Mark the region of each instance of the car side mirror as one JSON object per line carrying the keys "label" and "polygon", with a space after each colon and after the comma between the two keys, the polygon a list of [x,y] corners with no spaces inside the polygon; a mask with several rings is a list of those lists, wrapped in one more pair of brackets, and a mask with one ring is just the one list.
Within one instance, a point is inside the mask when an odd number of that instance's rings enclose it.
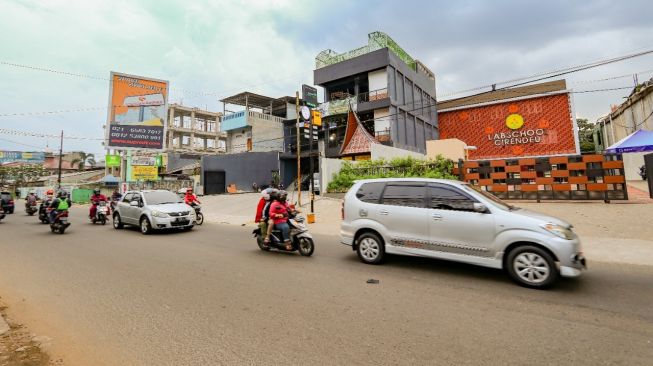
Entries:
{"label": "car side mirror", "polygon": [[131,201],[130,204],[130,206],[135,207],[139,207],[139,202],[137,201]]}
{"label": "car side mirror", "polygon": [[473,209],[475,212],[482,213],[487,213],[488,211],[487,207],[484,204],[476,202],[474,203],[473,204]]}

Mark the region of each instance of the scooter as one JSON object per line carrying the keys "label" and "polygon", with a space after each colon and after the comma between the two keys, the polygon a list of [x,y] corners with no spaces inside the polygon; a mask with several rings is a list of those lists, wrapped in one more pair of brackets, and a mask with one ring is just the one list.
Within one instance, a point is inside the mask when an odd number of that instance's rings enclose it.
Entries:
{"label": "scooter", "polygon": [[62,211],[57,213],[54,222],[50,224],[51,232],[54,233],[64,234],[65,230],[72,224],[68,221],[69,215],[68,210],[64,210]]}
{"label": "scooter", "polygon": [[191,207],[195,210],[196,220],[195,224],[199,226],[201,226],[203,222],[204,218],[202,213],[201,212],[201,206],[198,204],[194,203]]}
{"label": "scooter", "polygon": [[42,224],[47,224],[49,223],[48,210],[49,205],[52,201],[43,200],[39,207],[39,219]]}
{"label": "scooter", "polygon": [[35,202],[34,202],[30,204],[28,202],[26,205],[26,211],[27,215],[32,216],[38,211],[37,203]]}
{"label": "scooter", "polygon": [[300,216],[296,216],[287,220],[290,227],[290,238],[292,246],[292,250],[288,250],[282,239],[281,231],[274,228],[270,236],[270,241],[267,245],[264,242],[265,233],[262,234],[260,228],[255,229],[252,233],[256,238],[259,248],[264,251],[268,251],[272,248],[282,251],[290,251],[288,252],[298,251],[303,256],[311,256],[314,251],[314,243],[312,235],[308,231],[308,229],[304,223],[304,218]]}
{"label": "scooter", "polygon": [[100,223],[101,225],[105,225],[107,220],[108,212],[108,207],[106,202],[104,201],[99,201],[97,205],[95,215],[91,220],[93,224]]}

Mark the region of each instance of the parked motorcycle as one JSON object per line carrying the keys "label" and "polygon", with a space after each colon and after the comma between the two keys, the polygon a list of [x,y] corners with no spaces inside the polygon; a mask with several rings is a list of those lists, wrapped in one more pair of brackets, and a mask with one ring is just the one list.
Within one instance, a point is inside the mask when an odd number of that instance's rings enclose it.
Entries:
{"label": "parked motorcycle", "polygon": [[43,200],[45,201],[42,201],[39,207],[39,219],[42,224],[47,224],[49,223],[48,210],[49,204],[52,202],[48,200]]}
{"label": "parked motorcycle", "polygon": [[262,233],[260,228],[255,229],[252,233],[256,238],[259,248],[264,251],[268,251],[272,248],[282,251],[298,251],[303,256],[311,256],[314,251],[314,243],[312,235],[308,231],[308,229],[304,223],[304,218],[300,216],[288,219],[288,223],[290,227],[290,238],[292,246],[291,250],[287,249],[283,241],[281,231],[274,229],[270,236],[270,241],[268,245],[264,244],[265,233]]}
{"label": "parked motorcycle", "polygon": [[64,210],[57,213],[54,222],[50,224],[51,232],[54,233],[64,234],[65,230],[72,224],[68,221],[69,217],[68,210]]}
{"label": "parked motorcycle", "polygon": [[640,167],[639,175],[641,176],[642,180],[647,180],[647,172],[645,164]]}
{"label": "parked motorcycle", "polygon": [[107,220],[108,215],[108,211],[109,209],[107,205],[107,202],[103,201],[99,201],[97,205],[95,215],[91,220],[93,224],[99,223],[103,225],[105,225]]}
{"label": "parked motorcycle", "polygon": [[39,210],[37,204],[37,202],[34,202],[30,203],[26,203],[26,211],[27,215],[32,216]]}
{"label": "parked motorcycle", "polygon": [[196,225],[202,225],[204,218],[202,213],[201,212],[201,206],[198,204],[194,203],[192,206],[195,211],[196,217]]}

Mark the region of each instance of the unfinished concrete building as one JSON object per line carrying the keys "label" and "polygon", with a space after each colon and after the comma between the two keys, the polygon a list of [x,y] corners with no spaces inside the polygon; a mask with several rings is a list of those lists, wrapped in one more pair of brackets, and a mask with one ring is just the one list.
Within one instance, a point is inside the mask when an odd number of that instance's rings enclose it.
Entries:
{"label": "unfinished concrete building", "polygon": [[203,110],[184,106],[177,104],[170,104],[168,112],[169,122],[167,128],[168,151],[173,152],[200,153],[226,153],[226,134],[220,131],[222,113]]}

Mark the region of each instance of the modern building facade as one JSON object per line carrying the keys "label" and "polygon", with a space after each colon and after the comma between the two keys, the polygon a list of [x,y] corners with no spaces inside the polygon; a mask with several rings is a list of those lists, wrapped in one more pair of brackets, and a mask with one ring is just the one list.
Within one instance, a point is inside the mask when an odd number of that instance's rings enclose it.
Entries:
{"label": "modern building facade", "polygon": [[220,131],[220,126],[222,114],[176,104],[171,104],[168,109],[167,146],[168,152],[189,153],[222,153],[226,152],[226,135]]}
{"label": "modern building facade", "polygon": [[[365,129],[376,141],[386,145],[422,153],[426,153],[426,141],[439,138],[436,108],[435,79],[434,73],[419,61],[412,58],[387,35],[380,32],[369,33],[367,45],[341,54],[328,50],[320,52],[315,59],[314,84],[324,88],[325,102],[319,106],[322,115],[325,132],[325,151],[327,157],[343,157],[343,145],[346,141],[348,113],[350,109],[355,111],[360,122]],[[366,158],[369,153],[357,153],[358,158]]]}

